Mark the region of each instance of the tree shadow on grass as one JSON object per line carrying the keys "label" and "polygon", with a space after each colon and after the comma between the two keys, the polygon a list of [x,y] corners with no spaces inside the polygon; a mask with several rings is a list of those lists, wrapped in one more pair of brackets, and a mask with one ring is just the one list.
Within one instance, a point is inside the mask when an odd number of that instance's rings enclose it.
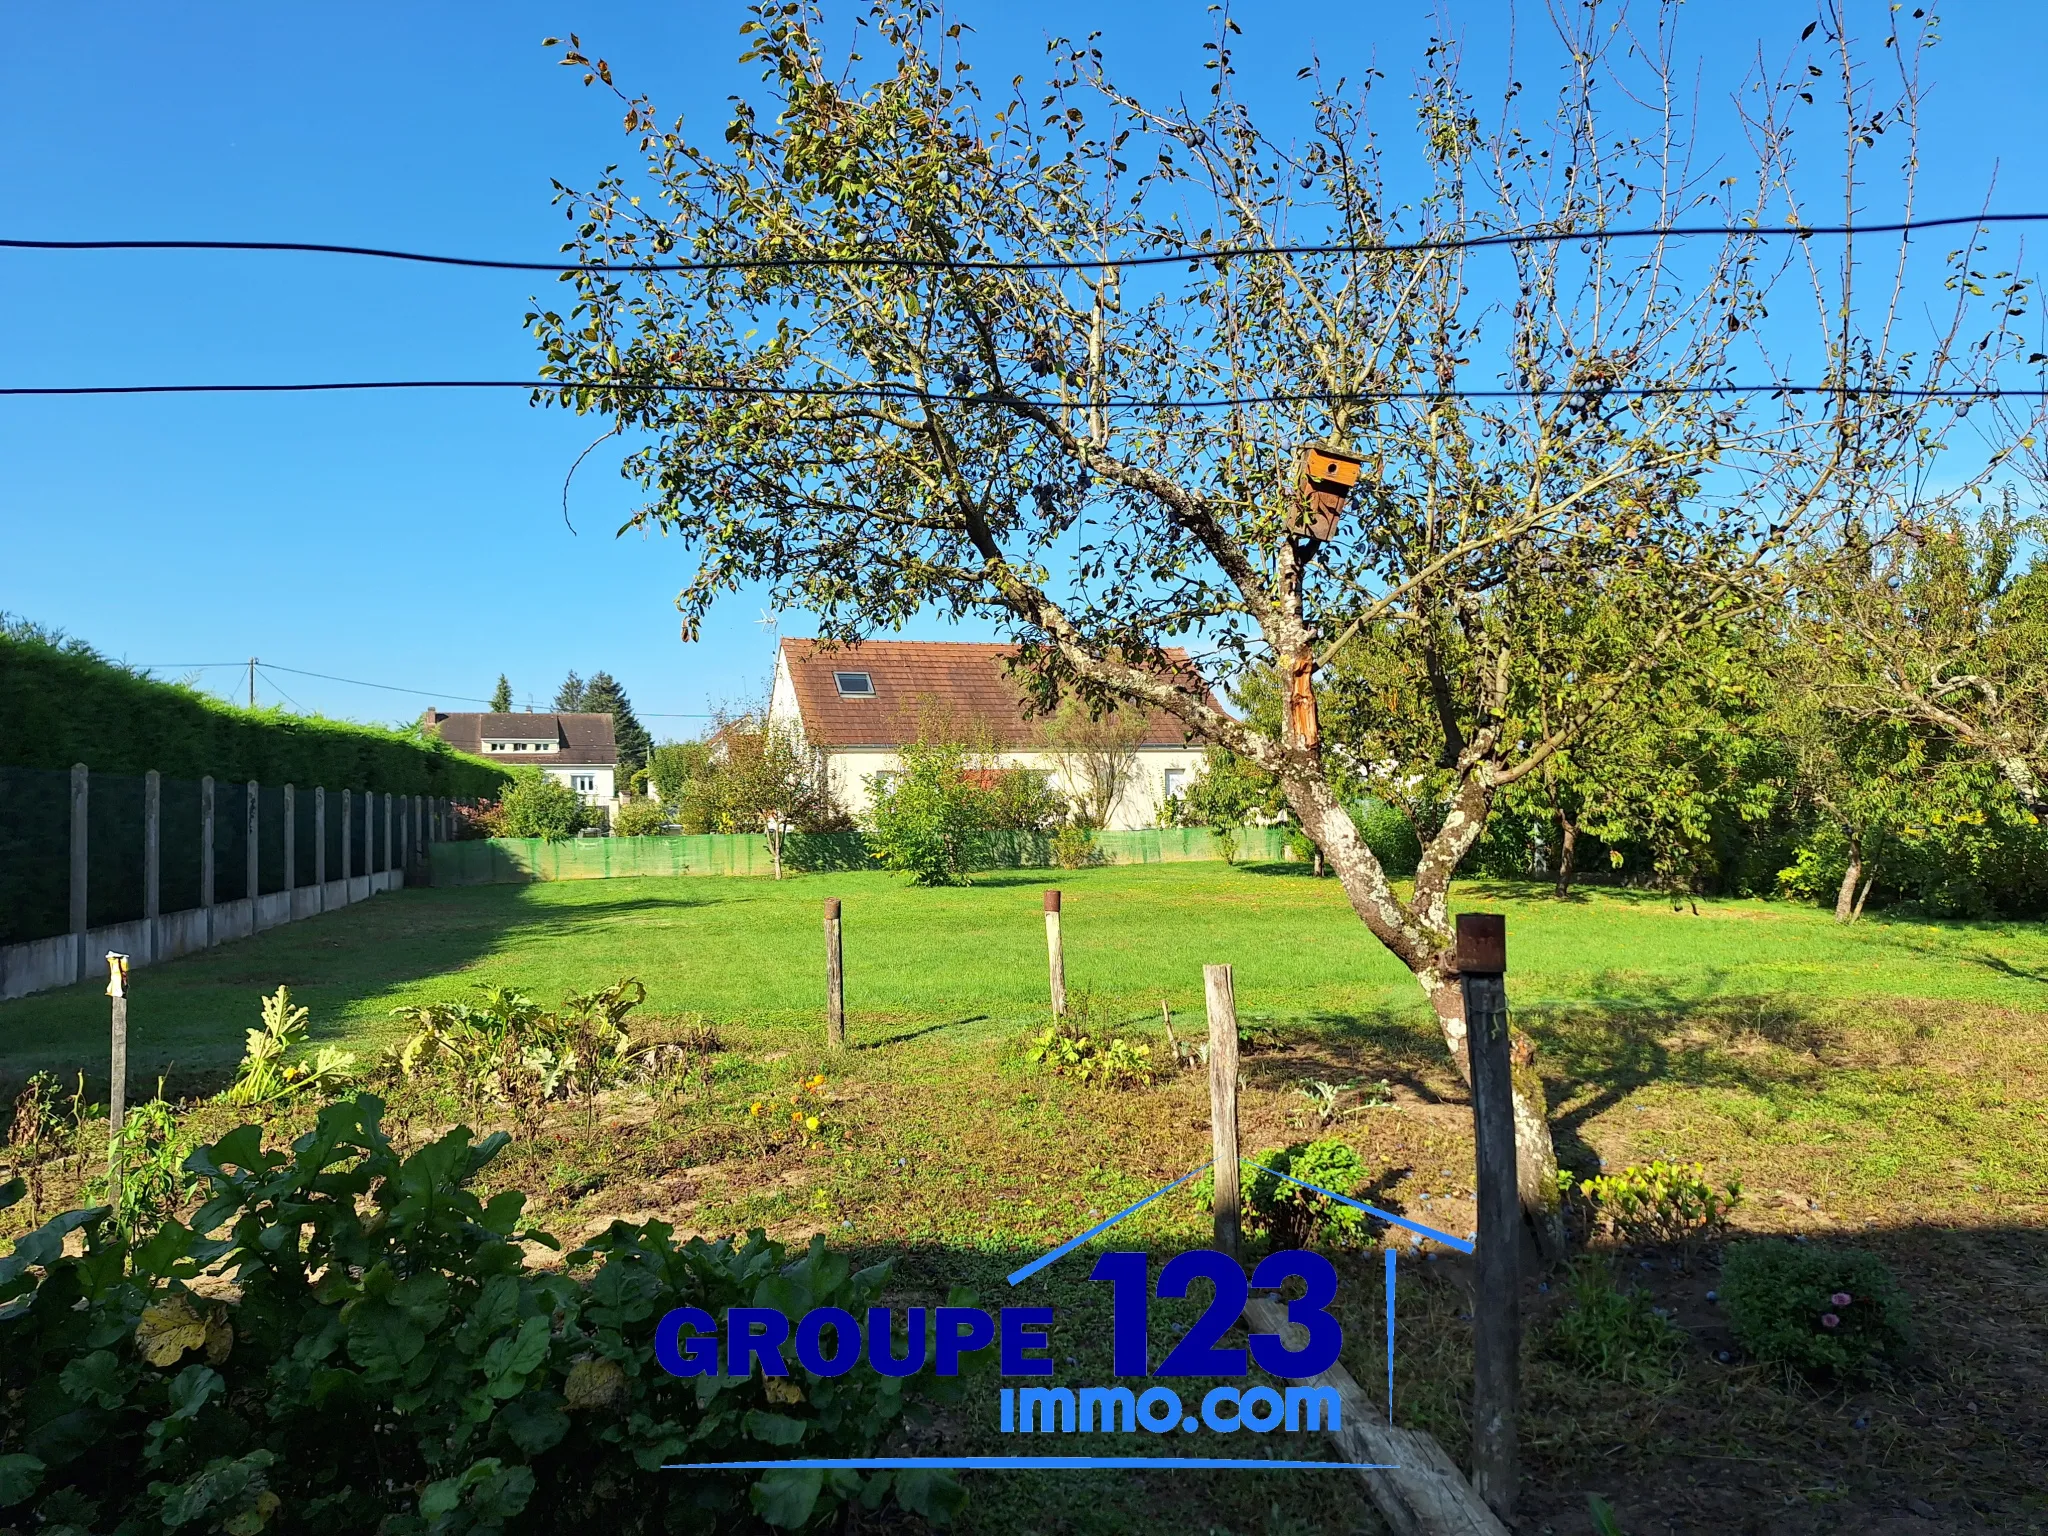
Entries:
{"label": "tree shadow on grass", "polygon": [[[148,1084],[171,1063],[205,1081],[232,1067],[241,1056],[244,1032],[256,1022],[258,999],[283,984],[312,1011],[315,1042],[341,1039],[337,1025],[368,1000],[431,977],[459,977],[516,936],[559,940],[617,923],[716,903],[710,894],[624,894],[570,906],[533,902],[530,885],[402,890],[135,972],[130,1011],[131,1093]],[[107,1005],[101,984],[87,983],[0,1004],[0,1078],[16,1079],[39,1069],[86,1073],[89,1090],[104,1096],[107,1070]],[[516,962],[506,961],[504,980],[516,981]],[[618,979],[609,975],[589,978],[594,985]]]}
{"label": "tree shadow on grass", "polygon": [[871,1051],[909,1042],[942,1030],[987,1021],[989,1015],[982,1014],[965,1017],[956,1021],[935,1023],[871,1041],[854,1042],[850,1048],[857,1051]]}

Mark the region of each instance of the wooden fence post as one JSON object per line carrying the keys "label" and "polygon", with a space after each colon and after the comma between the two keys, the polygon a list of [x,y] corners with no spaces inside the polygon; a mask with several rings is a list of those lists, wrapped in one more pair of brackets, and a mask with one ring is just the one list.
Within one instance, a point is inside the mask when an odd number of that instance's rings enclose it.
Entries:
{"label": "wooden fence post", "polygon": [[88,973],[85,935],[88,925],[88,817],[89,771],[86,764],[73,764],[70,775],[69,876],[69,925],[73,938],[74,957],[73,961],[74,981],[82,981]]}
{"label": "wooden fence post", "polygon": [[1215,1248],[1235,1256],[1241,1251],[1240,1181],[1237,1101],[1238,1038],[1232,967],[1228,965],[1208,965],[1204,969],[1209,1045],[1208,1067],[1211,1107],[1214,1190],[1213,1204]]}
{"label": "wooden fence post", "polygon": [[159,770],[148,770],[144,777],[144,875],[145,961],[152,964],[158,960],[161,947],[158,931],[161,903],[161,782]]}
{"label": "wooden fence post", "polygon": [[1461,914],[1456,921],[1456,956],[1463,995],[1475,1125],[1477,1230],[1476,1249],[1477,1289],[1474,1306],[1474,1489],[1503,1520],[1512,1515],[1517,1489],[1520,1204],[1517,1183],[1505,972],[1505,921],[1498,914]]}
{"label": "wooden fence post", "polygon": [[844,982],[842,936],[841,901],[837,898],[827,898],[824,902],[823,922],[826,946],[827,1026],[828,1045],[836,1049],[844,1045]]}
{"label": "wooden fence post", "polygon": [[1062,927],[1062,892],[1056,889],[1047,889],[1044,894],[1044,912],[1048,950],[1051,1006],[1055,1020],[1063,1019],[1068,1011],[1064,969]]}

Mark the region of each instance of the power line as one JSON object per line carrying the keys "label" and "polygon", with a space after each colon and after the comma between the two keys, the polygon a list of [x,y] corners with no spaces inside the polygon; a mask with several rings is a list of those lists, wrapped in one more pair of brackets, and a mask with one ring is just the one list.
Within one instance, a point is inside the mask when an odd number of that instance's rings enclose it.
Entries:
{"label": "power line", "polygon": [[[258,670],[262,672],[277,671],[357,686],[462,702],[491,703],[487,697],[461,695],[448,691],[384,684],[283,666],[275,663],[260,663]],[[239,669],[249,665],[246,661],[232,663],[184,664],[133,664],[145,671],[195,671],[233,667]],[[716,717],[707,712],[644,712],[635,710],[636,716],[644,718],[670,718],[707,719]]]}
{"label": "power line", "polygon": [[771,385],[607,379],[426,379],[299,382],[36,386],[0,386],[0,396],[37,397],[214,394],[258,394],[459,389],[673,393],[772,398],[879,399],[948,404],[1032,406],[1048,410],[1071,408],[1130,409],[1217,409],[1264,405],[1401,400],[1567,400],[1581,398],[1674,398],[1720,394],[1819,395],[1888,400],[1941,400],[2048,399],[2048,387],[1979,386],[1914,388],[1769,380],[1633,386],[1572,386],[1331,391],[1282,391],[1251,395],[1195,397],[1052,397],[921,389],[907,385]]}
{"label": "power line", "polygon": [[0,248],[40,251],[203,251],[324,254],[473,269],[541,272],[652,273],[711,273],[734,270],[869,268],[974,272],[1094,271],[1106,267],[1142,267],[1274,256],[1410,254],[1586,241],[1707,236],[1793,238],[1894,234],[1940,229],[2048,221],[2048,213],[1982,213],[1849,225],[1655,225],[1600,230],[1542,229],[1405,241],[1316,243],[1214,247],[1120,257],[1005,260],[874,255],[834,256],[791,255],[634,262],[538,262],[446,255],[389,248],[312,242],[148,239],[72,240],[0,239]]}

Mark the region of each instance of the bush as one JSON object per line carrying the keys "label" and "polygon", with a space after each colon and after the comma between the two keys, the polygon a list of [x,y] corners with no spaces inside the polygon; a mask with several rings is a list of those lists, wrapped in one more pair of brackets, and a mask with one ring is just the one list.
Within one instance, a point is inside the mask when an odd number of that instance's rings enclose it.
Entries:
{"label": "bush", "polygon": [[1757,1359],[1781,1363],[1801,1371],[1857,1378],[1866,1375],[1879,1358],[1897,1356],[1910,1342],[1907,1303],[1888,1267],[1877,1256],[1862,1250],[1770,1239],[1732,1244],[1724,1257],[1720,1299],[1739,1343]]}
{"label": "bush", "polygon": [[[1602,1175],[1576,1183],[1576,1195],[1586,1204],[1592,1222],[1605,1224],[1623,1242],[1690,1247],[1725,1236],[1729,1215],[1742,1201],[1740,1184],[1732,1179],[1719,1194],[1705,1179],[1702,1164],[1687,1167],[1659,1159],[1644,1167],[1630,1166],[1615,1175]],[[1569,1174],[1559,1175],[1560,1193],[1569,1196],[1574,1192]]]}
{"label": "bush", "polygon": [[[1357,1152],[1346,1143],[1333,1139],[1319,1139],[1263,1151],[1240,1165],[1241,1209],[1247,1228],[1265,1233],[1274,1249],[1313,1246],[1321,1242],[1356,1246],[1369,1240],[1368,1216],[1362,1211],[1277,1176],[1280,1172],[1339,1194],[1350,1195],[1366,1180],[1367,1167]],[[1206,1175],[1197,1185],[1197,1197],[1213,1207],[1213,1175]]]}
{"label": "bush", "polygon": [[1032,1039],[1026,1057],[1058,1075],[1071,1076],[1082,1083],[1114,1090],[1149,1086],[1157,1076],[1150,1045],[1110,1033],[1108,1020],[1089,994],[1070,997],[1068,1013]]}
{"label": "bush", "polygon": [[1421,844],[1414,827],[1406,816],[1394,807],[1376,800],[1369,800],[1350,807],[1351,818],[1361,837],[1389,876],[1405,877],[1414,875],[1421,856]]}
{"label": "bush", "polygon": [[1077,824],[1070,824],[1060,828],[1053,836],[1050,847],[1052,859],[1057,866],[1063,869],[1077,869],[1101,862],[1101,854],[1096,850],[1093,830]]}
{"label": "bush", "polygon": [[490,819],[493,836],[566,840],[593,823],[592,815],[573,788],[533,767],[515,770]]}
{"label": "bush", "polygon": [[309,1010],[293,1006],[288,988],[281,986],[261,1003],[261,1026],[247,1031],[244,1057],[229,1088],[220,1096],[223,1103],[241,1106],[280,1104],[299,1097],[334,1095],[345,1087],[354,1067],[354,1054],[324,1045],[308,1060],[286,1061],[286,1054],[306,1043]]}
{"label": "bush", "polygon": [[648,798],[634,798],[623,801],[616,814],[612,829],[614,836],[627,837],[664,835],[675,831],[669,807],[662,803]]}
{"label": "bush", "polygon": [[965,750],[957,746],[921,742],[903,750],[901,774],[870,779],[872,801],[866,818],[869,850],[885,868],[908,874],[916,886],[939,886],[965,884],[974,834],[990,826],[987,792],[968,778]]}
{"label": "bush", "polygon": [[[656,1364],[655,1324],[672,1307],[771,1306],[792,1317],[821,1304],[864,1310],[888,1284],[887,1264],[857,1272],[818,1239],[798,1258],[755,1231],[742,1243],[677,1242],[666,1223],[618,1224],[567,1257],[568,1271],[530,1271],[522,1244],[559,1247],[547,1234],[522,1227],[516,1190],[483,1201],[468,1186],[507,1144],[502,1133],[475,1144],[464,1126],[401,1160],[380,1130],[381,1101],[366,1095],[329,1105],[289,1152],[263,1149],[258,1128],[246,1125],[189,1158],[209,1197],[187,1227],[168,1221],[143,1243],[125,1241],[98,1210],[71,1212],[28,1234],[0,1264],[0,1501],[19,1524],[49,1529],[352,1533],[728,1530],[825,1522],[857,1500],[871,1509],[888,1497],[925,1518],[945,1519],[962,1497],[946,1474],[785,1470],[724,1474],[661,1472],[669,1462],[871,1457],[897,1421],[948,1382],[871,1375],[674,1379]],[[202,1295],[190,1285],[204,1274],[231,1277],[237,1300]]]}
{"label": "bush", "polygon": [[1687,1340],[1682,1330],[1653,1309],[1649,1295],[1637,1288],[1618,1289],[1610,1265],[1595,1257],[1583,1256],[1573,1263],[1567,1282],[1572,1304],[1553,1324],[1542,1339],[1542,1351],[1584,1375],[1651,1386],[1670,1377],[1674,1356]]}

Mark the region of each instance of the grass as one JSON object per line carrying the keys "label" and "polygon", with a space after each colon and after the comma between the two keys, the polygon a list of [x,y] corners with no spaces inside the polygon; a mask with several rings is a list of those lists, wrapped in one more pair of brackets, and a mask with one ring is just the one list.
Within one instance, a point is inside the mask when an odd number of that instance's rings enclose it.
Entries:
{"label": "grass", "polygon": [[[821,1232],[863,1256],[897,1255],[908,1301],[966,1284],[987,1304],[1055,1304],[1058,1381],[1107,1381],[1106,1298],[1085,1277],[1098,1242],[1012,1291],[1004,1274],[1204,1159],[1206,1092],[1196,1073],[1132,1093],[1093,1092],[1029,1067],[1019,1042],[1045,1011],[1041,886],[1064,888],[1068,981],[1106,1021],[1165,1050],[1158,1001],[1199,1034],[1201,965],[1234,963],[1240,1012],[1272,1022],[1280,1044],[1245,1058],[1244,1137],[1248,1152],[1313,1135],[1303,1081],[1393,1083],[1395,1102],[1338,1123],[1368,1164],[1375,1198],[1433,1225],[1471,1230],[1469,1109],[1414,985],[1363,933],[1334,885],[1280,866],[1173,865],[985,878],[964,891],[913,891],[884,876],[616,881],[401,893],[136,976],[135,1070],[217,1074],[234,1061],[260,992],[284,981],[314,1012],[315,1038],[370,1050],[396,1036],[391,1008],[500,981],[547,1000],[630,973],[648,983],[652,1014],[714,1020],[727,1046],[674,1096],[622,1096],[593,1125],[567,1112],[491,1171],[566,1238],[653,1215],[706,1235],[762,1226],[793,1242]],[[2033,1473],[2042,1443],[2048,1132],[2039,1109],[2048,1063],[2048,931],[2025,924],[1934,924],[1879,917],[1843,930],[1816,909],[1733,901],[1676,913],[1658,897],[1601,891],[1560,903],[1533,889],[1469,884],[1462,899],[1509,915],[1511,998],[1537,1040],[1562,1155],[1584,1169],[1677,1155],[1748,1189],[1738,1227],[1866,1242],[1895,1263],[1924,1323],[1920,1357],[1897,1378],[1850,1396],[1715,1358],[1730,1341],[1711,1302],[1712,1269],[1673,1270],[1666,1254],[1615,1255],[1688,1334],[1672,1369],[1599,1380],[1540,1347],[1561,1295],[1532,1288],[1523,1434],[1529,1529],[1583,1530],[1588,1490],[1615,1500],[1626,1529],[1725,1530],[1770,1507],[1788,1532],[1880,1519],[1908,1496],[2017,1528],[2044,1515]],[[977,1473],[966,1531],[1273,1533],[1378,1529],[1348,1478],[1311,1476]],[[1405,1266],[1396,1409],[1464,1456],[1470,1282],[1450,1259]],[[103,1057],[105,998],[84,987],[0,1005],[0,1072],[79,1067]],[[1350,1367],[1363,1383],[1383,1382],[1378,1254],[1339,1255]],[[845,899],[851,1048],[822,1045],[819,897]],[[1165,1254],[1206,1243],[1207,1213],[1176,1195],[1116,1228],[1114,1245]],[[830,1083],[821,1133],[810,1137],[747,1113],[819,1071]],[[1015,1452],[976,1411],[905,1447],[918,1455]],[[1285,1438],[1207,1448],[1217,1454],[1315,1455]],[[1095,1455],[1177,1452],[1143,1434],[1086,1448]],[[447,1117],[446,1107],[398,1104],[416,1138]],[[1193,1309],[1159,1302],[1153,1325],[1162,1346]]]}

